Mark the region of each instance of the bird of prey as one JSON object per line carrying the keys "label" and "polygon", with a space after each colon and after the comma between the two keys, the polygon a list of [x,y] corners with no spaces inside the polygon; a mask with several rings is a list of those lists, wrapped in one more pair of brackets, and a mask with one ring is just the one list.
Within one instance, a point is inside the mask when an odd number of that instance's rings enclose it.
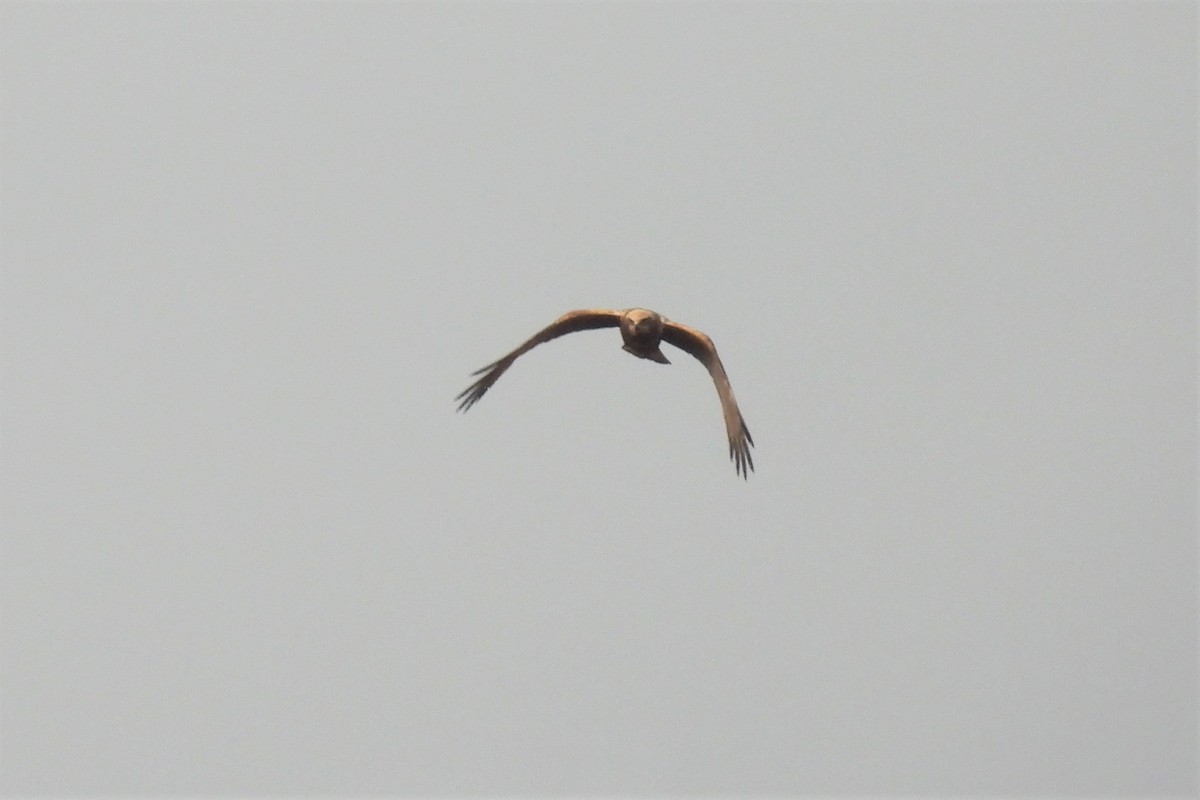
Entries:
{"label": "bird of prey", "polygon": [[663,364],[670,363],[660,348],[660,342],[667,342],[695,357],[706,367],[714,382],[721,404],[728,438],[730,455],[738,474],[745,479],[754,468],[750,450],[753,440],[738,408],[730,382],[711,339],[701,331],[669,320],[656,312],[639,308],[622,311],[599,309],[576,310],[565,314],[502,358],[472,373],[481,377],[457,396],[460,411],[466,412],[482,397],[517,358],[538,345],[569,333],[585,330],[613,327],[619,327],[624,343],[623,350],[637,357]]}

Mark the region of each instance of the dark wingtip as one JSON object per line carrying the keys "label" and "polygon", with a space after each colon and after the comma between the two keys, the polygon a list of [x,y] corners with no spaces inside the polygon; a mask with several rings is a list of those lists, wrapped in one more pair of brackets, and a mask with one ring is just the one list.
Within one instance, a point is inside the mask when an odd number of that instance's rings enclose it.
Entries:
{"label": "dark wingtip", "polygon": [[455,396],[454,400],[459,401],[457,411],[463,413],[469,410],[483,395],[486,391],[486,388],[480,389],[478,381]]}
{"label": "dark wingtip", "polygon": [[[730,441],[730,457],[735,465],[735,472],[745,480],[748,480],[749,472],[754,471],[754,466],[752,456],[746,442],[740,442]],[[747,440],[751,446],[753,443],[747,435]]]}

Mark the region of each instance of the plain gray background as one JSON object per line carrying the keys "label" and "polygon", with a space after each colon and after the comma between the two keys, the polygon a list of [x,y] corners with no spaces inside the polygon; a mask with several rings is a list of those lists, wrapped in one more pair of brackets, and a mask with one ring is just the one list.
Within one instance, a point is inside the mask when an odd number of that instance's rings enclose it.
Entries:
{"label": "plain gray background", "polygon": [[[1197,790],[1196,305],[1196,7],[1194,3],[916,4],[91,4],[5,2],[2,12],[3,434],[2,787],[7,794],[1187,794]],[[669,368],[628,357],[615,330],[575,334],[525,355],[469,415],[455,415],[452,397],[485,365],[568,309],[645,306],[709,332],[720,349],[757,445],[757,473],[743,483],[729,464],[715,391],[701,366],[676,350]]]}

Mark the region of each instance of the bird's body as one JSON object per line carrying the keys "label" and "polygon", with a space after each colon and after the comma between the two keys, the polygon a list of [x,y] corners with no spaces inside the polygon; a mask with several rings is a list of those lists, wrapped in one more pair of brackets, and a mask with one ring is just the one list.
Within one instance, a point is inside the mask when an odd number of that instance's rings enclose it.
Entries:
{"label": "bird's body", "polygon": [[624,345],[622,349],[637,357],[647,359],[664,364],[670,363],[660,350],[665,320],[660,314],[643,309],[630,309],[623,313],[618,321]]}
{"label": "bird's body", "polygon": [[646,309],[634,308],[621,311],[594,309],[568,312],[501,359],[478,370],[472,374],[482,376],[454,399],[460,400],[459,411],[466,411],[478,401],[518,357],[540,344],[566,334],[583,330],[616,327],[620,329],[625,351],[637,357],[663,364],[671,363],[661,351],[661,342],[665,341],[689,353],[706,366],[714,382],[721,402],[728,437],[731,457],[739,474],[746,478],[754,468],[750,452],[753,441],[737,406],[731,386],[711,339],[698,330],[671,321],[657,313]]}

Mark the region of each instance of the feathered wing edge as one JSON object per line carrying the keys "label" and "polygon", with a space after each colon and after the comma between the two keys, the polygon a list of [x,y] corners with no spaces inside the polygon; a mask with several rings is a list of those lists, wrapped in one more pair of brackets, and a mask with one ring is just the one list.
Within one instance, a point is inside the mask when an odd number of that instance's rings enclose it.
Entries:
{"label": "feathered wing edge", "polygon": [[720,400],[729,443],[730,457],[738,474],[746,479],[754,467],[750,449],[754,443],[738,407],[730,382],[714,345],[709,337],[699,330],[672,321],[665,321],[662,339],[688,353],[704,364],[713,380]]}
{"label": "feathered wing edge", "polygon": [[476,381],[455,397],[459,402],[458,411],[465,412],[481,399],[488,390],[511,365],[516,359],[537,345],[567,334],[583,330],[618,327],[622,312],[603,309],[588,309],[568,312],[500,359],[473,372],[472,376],[481,375]]}

